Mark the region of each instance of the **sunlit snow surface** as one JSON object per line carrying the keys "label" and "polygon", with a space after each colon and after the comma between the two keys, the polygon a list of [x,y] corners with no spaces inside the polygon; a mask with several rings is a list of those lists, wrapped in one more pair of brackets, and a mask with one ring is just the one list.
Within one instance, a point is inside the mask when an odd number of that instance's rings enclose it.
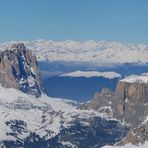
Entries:
{"label": "sunlit snow surface", "polygon": [[121,76],[121,75],[115,72],[105,72],[91,71],[74,71],[76,72],[67,73],[60,76],[63,77],[63,76],[66,77],[64,76],[71,77],[88,77],[86,78],[95,77],[102,77],[111,79],[116,78],[120,78]]}

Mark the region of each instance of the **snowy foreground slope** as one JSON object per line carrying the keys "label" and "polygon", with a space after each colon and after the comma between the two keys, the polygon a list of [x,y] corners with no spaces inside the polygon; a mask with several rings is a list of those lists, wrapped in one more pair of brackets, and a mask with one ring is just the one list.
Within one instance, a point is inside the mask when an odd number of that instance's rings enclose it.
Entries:
{"label": "snowy foreground slope", "polygon": [[[1,114],[1,118],[0,122],[1,126],[0,125],[1,130],[0,139],[3,140],[7,137],[8,138],[9,137],[10,140],[15,138],[12,136],[7,136],[6,133],[11,132],[11,129],[7,128],[5,122],[8,120],[14,120],[12,119],[18,120],[22,120],[27,123],[27,131],[32,131],[32,132],[36,131],[37,134],[45,135],[45,128],[42,128],[42,121],[47,119],[49,121],[43,126],[47,125],[48,130],[52,130],[50,131],[54,132],[53,135],[58,133],[59,131],[60,125],[59,119],[60,121],[60,114],[56,116],[56,112],[61,112],[63,109],[65,115],[72,112],[77,113],[76,107],[69,105],[62,100],[58,100],[49,98],[45,95],[41,97],[43,98],[38,99],[33,96],[30,96],[17,90],[13,89],[8,89],[1,87],[0,88],[0,102],[1,108],[0,106]],[[29,134],[30,133],[24,132],[26,133],[22,133],[18,136],[20,136],[23,138]],[[47,124],[51,122],[52,120],[53,124]],[[67,121],[71,119],[67,118]],[[53,118],[52,116],[53,113]]]}
{"label": "snowy foreground slope", "polygon": [[87,148],[94,147],[98,148],[104,146],[104,148],[139,148],[147,148],[148,145],[147,142],[143,145],[136,146],[131,144],[127,144],[124,146],[108,146],[113,145],[124,139],[129,129],[123,124],[109,116],[90,110],[80,110],[77,103],[69,100],[57,99],[48,97],[45,95],[43,95],[38,99],[34,97],[15,89],[7,89],[0,86],[0,135],[0,147],[8,147],[12,146],[16,147],[37,148],[55,147],[60,148],[78,148],[85,147]]}
{"label": "snowy foreground slope", "polygon": [[[50,98],[43,94],[39,99],[24,93],[18,90],[12,89],[7,89],[0,86],[0,146],[13,147],[11,146],[24,147],[38,147],[42,148],[47,147],[90,147],[96,145],[100,147],[107,144],[113,144],[121,140],[125,136],[127,132],[127,128],[116,120],[112,119],[102,118],[106,116],[100,114],[93,111],[89,111],[77,109],[78,104],[74,102],[61,99],[56,99]],[[105,140],[104,135],[106,138]]]}
{"label": "snowy foreground slope", "polygon": [[[108,63],[125,63],[144,62],[144,63],[148,62],[148,57],[147,59],[148,51],[148,46],[143,44],[124,44],[115,42],[99,41],[93,41],[93,40],[82,42],[78,42],[70,40],[57,42],[59,41],[45,40],[35,40],[37,41],[28,42],[24,42],[26,46],[34,52],[38,58],[38,60],[43,61],[47,60],[52,61],[72,61],[87,62]],[[12,42],[1,44],[0,47],[1,50],[5,48],[5,47],[9,47],[13,44],[17,42],[13,41]]]}

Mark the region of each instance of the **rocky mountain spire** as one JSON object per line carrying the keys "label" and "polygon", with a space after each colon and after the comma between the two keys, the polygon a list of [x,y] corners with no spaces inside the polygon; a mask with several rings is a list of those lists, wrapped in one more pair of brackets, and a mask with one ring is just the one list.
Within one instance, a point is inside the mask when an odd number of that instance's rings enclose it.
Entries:
{"label": "rocky mountain spire", "polygon": [[10,88],[15,88],[20,90],[24,92],[29,94],[34,95],[37,97],[41,97],[40,96],[43,91],[42,82],[41,83],[40,73],[37,61],[35,56],[31,54],[33,53],[25,47],[23,43],[18,43],[13,45],[12,46],[12,47],[2,52],[0,52],[0,83],[3,87]]}

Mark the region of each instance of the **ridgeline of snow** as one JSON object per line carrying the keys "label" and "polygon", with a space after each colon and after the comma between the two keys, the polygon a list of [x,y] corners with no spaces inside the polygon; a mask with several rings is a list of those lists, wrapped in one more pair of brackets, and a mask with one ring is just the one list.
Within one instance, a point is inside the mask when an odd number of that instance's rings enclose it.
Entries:
{"label": "ridgeline of snow", "polygon": [[[23,42],[26,46],[34,52],[40,61],[47,61],[45,60],[52,61],[71,61],[86,62],[107,63],[136,63],[141,62],[145,63],[148,62],[148,45],[140,44],[124,44],[116,42],[98,41],[93,41],[93,40],[82,42],[77,42],[72,40],[62,41],[42,40],[34,40],[36,41],[28,42]],[[0,50],[4,50],[4,48],[8,48],[13,44],[17,42],[13,41],[12,42],[4,43],[0,45]]]}
{"label": "ridgeline of snow", "polygon": [[120,82],[134,83],[148,83],[148,76],[146,75],[139,75],[141,76],[137,75],[131,75],[127,77],[119,81],[122,81]]}
{"label": "ridgeline of snow", "polygon": [[84,77],[88,78],[93,77],[102,77],[110,79],[116,78],[120,78],[123,77],[119,74],[115,72],[105,72],[91,71],[77,71],[73,72],[60,75],[62,77]]}

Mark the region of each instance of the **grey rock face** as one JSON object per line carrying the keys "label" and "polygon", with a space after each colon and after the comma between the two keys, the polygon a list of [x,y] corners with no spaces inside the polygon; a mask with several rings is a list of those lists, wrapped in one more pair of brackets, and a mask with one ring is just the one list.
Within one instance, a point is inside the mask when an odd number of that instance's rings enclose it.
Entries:
{"label": "grey rock face", "polygon": [[15,44],[8,50],[6,50],[0,53],[0,83],[3,87],[10,88],[15,88],[27,93],[34,95],[37,97],[39,97],[43,91],[40,75],[38,64],[35,56],[33,55],[32,55],[31,51],[27,50],[23,43],[17,43],[19,44]]}
{"label": "grey rock face", "polygon": [[115,93],[107,89],[103,89],[101,93],[96,93],[92,101],[88,103],[82,105],[81,108],[86,109],[93,109],[97,111],[99,111],[101,107],[110,107],[112,110],[114,118],[115,117],[118,119],[123,120],[128,123],[132,125],[135,125],[141,122],[146,115],[148,115],[148,106],[147,108],[148,102],[148,84],[144,83],[130,83],[119,81]]}
{"label": "grey rock face", "polygon": [[127,121],[125,122],[133,124],[135,125],[141,122],[147,113],[147,108],[146,108],[148,101],[148,84],[146,83],[139,83],[137,82],[135,83],[119,82],[117,86],[117,88],[115,94],[121,101],[120,105],[122,106],[123,110],[122,109],[120,113],[119,109],[118,111],[121,115],[122,114],[124,121]]}
{"label": "grey rock face", "polygon": [[109,116],[113,117],[112,109],[111,105],[112,107],[113,98],[115,97],[113,92],[105,88],[103,89],[102,89],[101,93],[96,93],[94,96],[93,100],[87,103],[85,103],[79,108],[84,109],[90,110],[92,109],[101,113],[103,113],[107,116]]}
{"label": "grey rock face", "polygon": [[[143,143],[148,140],[148,122],[143,122],[146,118],[148,115],[148,85],[147,83],[135,82],[136,83],[119,82],[117,86],[116,93],[117,96],[122,100],[120,105],[121,105],[123,109],[122,112],[122,118],[119,118],[131,124],[131,128],[128,133],[127,137],[122,141],[121,140],[121,144],[131,143],[136,144]],[[119,105],[118,103],[117,107]],[[119,111],[118,109],[117,112]]]}

